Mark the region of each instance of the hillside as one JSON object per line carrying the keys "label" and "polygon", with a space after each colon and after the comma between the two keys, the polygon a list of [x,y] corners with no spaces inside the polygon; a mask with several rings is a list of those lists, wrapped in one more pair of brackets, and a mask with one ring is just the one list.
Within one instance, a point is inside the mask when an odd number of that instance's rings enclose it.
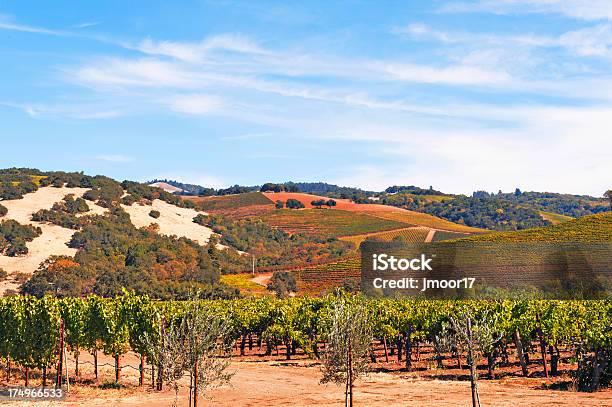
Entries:
{"label": "hillside", "polygon": [[[236,185],[227,189],[215,190],[194,186],[185,194],[191,194],[198,188],[202,191],[201,195],[253,195],[248,198],[231,198],[227,202],[233,201],[236,205],[223,211],[223,201],[215,208],[216,199],[197,197],[192,198],[206,203],[203,210],[212,210],[237,219],[266,212],[267,207],[247,203],[241,204],[237,202],[243,199],[248,200],[256,196],[256,191],[261,191],[273,202],[296,199],[310,209],[312,200],[333,199],[337,202],[337,209],[360,211],[359,204],[372,204],[371,211],[379,210],[376,206],[389,206],[427,214],[458,224],[478,229],[502,231],[520,230],[560,223],[572,218],[609,211],[609,203],[606,199],[583,195],[577,195],[543,192],[521,192],[518,188],[512,193],[477,191],[470,196],[448,194],[430,187],[426,189],[414,185],[404,186],[391,186],[381,192],[367,191],[357,188],[339,186],[322,182],[286,182],[284,183],[266,183],[261,186],[244,187]],[[187,185],[168,181],[176,187]]]}
{"label": "hillside", "polygon": [[545,220],[549,222],[554,225],[568,221],[573,219],[573,217],[556,213],[541,211],[540,212],[540,216]]}
{"label": "hillside", "polygon": [[467,237],[461,239],[462,241],[485,242],[513,242],[518,243],[527,242],[582,242],[589,243],[612,242],[612,212],[606,212],[600,214],[587,216],[546,227],[535,228],[521,231],[507,232],[495,232],[484,235]]}
{"label": "hillside", "polygon": [[454,222],[485,229],[503,231],[519,230],[559,223],[577,217],[609,211],[610,207],[606,199],[587,196],[551,193],[523,192],[517,189],[514,193],[503,193],[491,194],[484,191],[477,191],[471,196],[457,195],[445,195],[438,191],[433,194],[427,194],[428,190],[415,187],[403,189],[397,187],[387,189],[395,192],[383,194],[377,198],[377,202],[406,209],[430,214]]}
{"label": "hillside", "polygon": [[[26,243],[27,253],[19,256],[0,255],[0,268],[4,270],[9,274],[9,278],[1,283],[2,290],[15,290],[20,283],[14,279],[19,274],[32,275],[44,261],[52,256],[60,256],[73,257],[77,254],[77,248],[67,246],[77,230],[62,226],[46,221],[38,221],[32,220],[33,215],[41,210],[50,210],[68,196],[81,197],[90,189],[77,187],[41,187],[35,191],[24,195],[22,199],[3,200],[2,205],[8,210],[0,221],[14,220],[23,225],[32,225],[41,229],[41,235]],[[212,229],[193,223],[193,217],[198,214],[197,210],[177,207],[155,198],[150,204],[120,205],[129,215],[130,222],[137,228],[146,227],[154,223],[158,225],[157,232],[163,235],[185,237],[195,241],[202,245],[206,245],[213,234]],[[96,215],[105,215],[109,210],[93,202],[88,202],[88,211],[75,215],[81,219],[85,216]],[[159,211],[159,216],[155,219],[150,216],[150,211]]]}
{"label": "hillside", "polygon": [[170,184],[166,182],[154,182],[150,184],[148,184],[149,186],[159,188],[167,192],[172,193],[180,193],[184,191],[184,190],[180,188]]}
{"label": "hillside", "polygon": [[[507,232],[495,232],[465,237],[457,239],[458,233],[436,231],[432,240],[435,241],[456,239],[451,241],[474,242],[511,242],[515,243],[550,242],[563,242],[608,243],[612,242],[612,213],[608,212],[601,214],[587,216],[556,225],[519,231]],[[304,291],[314,293],[328,290],[333,287],[344,286],[350,289],[355,289],[359,286],[360,270],[360,257],[309,267],[304,267],[294,270]],[[422,242],[423,234],[411,228],[403,230],[408,242]],[[397,235],[393,231],[375,234],[369,238],[384,240],[390,240]]]}
{"label": "hillside", "polygon": [[[391,206],[378,204],[361,204],[353,202],[347,199],[335,199],[336,205],[329,210],[341,210],[363,214],[397,222],[413,226],[420,226],[451,231],[470,233],[481,233],[486,231],[477,228],[473,228],[455,223],[439,218],[430,215]],[[311,203],[316,200],[325,199],[325,197],[310,194],[298,193],[281,192],[279,193],[265,193],[264,195],[269,199],[274,202],[278,200],[286,202],[287,199],[295,199],[303,203],[306,208],[313,208]],[[324,211],[329,209],[319,209],[317,210]]]}
{"label": "hillside", "polygon": [[[317,261],[343,256],[352,248],[351,244],[333,239],[321,239],[298,235],[292,237],[255,219],[235,222],[222,216],[211,216],[192,202],[180,198],[161,189],[130,181],[118,182],[103,176],[89,176],[81,173],[45,172],[29,169],[0,170],[0,244],[1,292],[18,290],[31,294],[82,295],[92,293],[104,296],[114,296],[124,287],[158,298],[179,298],[197,289],[205,296],[228,298],[238,294],[220,282],[220,275],[241,272],[250,269],[251,258],[245,253],[254,254],[261,266]],[[260,202],[268,200],[260,196]]]}
{"label": "hillside", "polygon": [[269,225],[282,229],[290,233],[302,233],[317,236],[327,236],[334,237],[358,235],[368,233],[404,228],[412,225],[405,223],[373,216],[362,213],[338,209],[304,209],[300,210],[284,209],[279,209],[260,214],[259,218]]}
{"label": "hillside", "polygon": [[220,196],[198,197],[184,196],[183,199],[190,201],[196,204],[203,210],[211,213],[224,215],[236,219],[242,218],[259,214],[268,210],[273,209],[273,203],[260,192],[246,192],[248,193],[232,194]]}

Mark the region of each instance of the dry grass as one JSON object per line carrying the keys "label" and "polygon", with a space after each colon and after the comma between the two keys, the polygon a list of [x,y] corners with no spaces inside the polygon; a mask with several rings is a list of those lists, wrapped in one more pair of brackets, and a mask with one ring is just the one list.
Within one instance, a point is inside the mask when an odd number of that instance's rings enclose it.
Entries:
{"label": "dry grass", "polygon": [[574,219],[573,217],[555,213],[541,211],[540,216],[545,220],[550,222],[554,225]]}

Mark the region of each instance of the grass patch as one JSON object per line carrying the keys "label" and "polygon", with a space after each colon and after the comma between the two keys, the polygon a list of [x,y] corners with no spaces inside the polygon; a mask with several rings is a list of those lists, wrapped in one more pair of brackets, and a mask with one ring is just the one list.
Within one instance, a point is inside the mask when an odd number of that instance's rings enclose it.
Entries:
{"label": "grass patch", "polygon": [[221,283],[225,284],[231,287],[239,289],[243,295],[245,294],[249,294],[253,296],[261,296],[265,295],[269,293],[265,287],[252,281],[253,275],[244,273],[246,274],[230,274],[222,275],[220,278]]}
{"label": "grass patch", "polygon": [[573,219],[575,219],[570,216],[554,213],[541,211],[540,214],[543,219],[550,222],[554,225],[568,221]]}

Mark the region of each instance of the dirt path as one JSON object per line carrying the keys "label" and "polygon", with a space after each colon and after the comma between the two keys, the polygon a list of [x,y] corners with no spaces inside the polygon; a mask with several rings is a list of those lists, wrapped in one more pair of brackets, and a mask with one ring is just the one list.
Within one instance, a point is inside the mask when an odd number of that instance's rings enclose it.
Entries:
{"label": "dirt path", "polygon": [[[319,385],[320,375],[319,365],[309,361],[285,363],[284,362],[236,362],[230,367],[236,371],[230,385],[209,391],[212,399],[202,401],[202,406],[341,406],[344,401],[343,388],[332,384]],[[464,407],[471,404],[469,381],[435,380],[420,378],[418,373],[375,373],[358,382],[355,389],[355,405],[379,407],[402,406],[437,406]],[[537,407],[552,405],[559,406],[597,406],[612,405],[612,391],[593,393],[581,393],[566,391],[537,390],[543,379],[513,379],[478,382],[482,406],[514,407],[518,406]],[[170,390],[159,393],[134,388],[121,390],[103,390],[84,386],[74,388],[73,393],[63,406],[142,406],[153,407],[170,406],[175,396]],[[181,390],[178,406],[187,406],[185,390]],[[54,405],[33,402],[32,406]]]}
{"label": "dirt path", "polygon": [[267,287],[268,284],[271,278],[273,273],[262,273],[257,275],[258,276],[251,279],[249,280],[261,286]]}

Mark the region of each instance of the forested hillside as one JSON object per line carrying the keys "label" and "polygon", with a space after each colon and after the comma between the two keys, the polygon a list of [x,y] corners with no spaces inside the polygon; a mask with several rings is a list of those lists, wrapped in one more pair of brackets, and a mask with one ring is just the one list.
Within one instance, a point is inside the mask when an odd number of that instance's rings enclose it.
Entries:
{"label": "forested hillside", "polygon": [[[397,189],[397,193],[381,195],[379,202],[385,204],[426,213],[469,226],[501,231],[520,230],[552,224],[551,220],[559,221],[569,219],[566,217],[577,217],[610,211],[609,203],[605,199],[586,196],[532,192],[522,192],[490,194],[483,191],[476,192],[470,197],[462,195],[457,196],[440,194],[439,191],[431,191],[422,189],[412,190],[408,193],[401,189]],[[567,216],[555,218],[554,214]]]}
{"label": "forested hillside", "polygon": [[[183,237],[160,234],[160,223],[167,215],[151,208],[152,203],[162,201],[196,214],[201,210],[197,204],[156,188],[130,181],[119,182],[103,176],[90,176],[80,173],[49,172],[27,169],[0,170],[0,192],[7,205],[40,188],[79,191],[82,198],[71,194],[41,210],[34,212],[28,220],[35,225],[55,225],[62,230],[72,230],[68,247],[76,251],[76,256],[51,256],[42,263],[31,279],[21,286],[21,292],[39,296],[48,293],[60,296],[77,296],[92,293],[104,296],[115,296],[125,287],[158,299],[182,298],[197,289],[204,297],[229,298],[237,296],[239,292],[220,283],[220,274],[244,272],[250,269],[253,255],[257,256],[258,266],[278,265],[316,261],[343,256],[354,245],[334,239],[321,239],[298,234],[291,235],[255,220],[235,222],[218,215],[209,218],[204,211],[188,219],[193,228],[215,231],[209,240],[199,242]],[[1,210],[0,215],[7,218],[0,221],[0,256],[27,256],[27,243],[41,235],[40,229],[11,219],[11,210]],[[146,219],[136,227],[132,216],[144,211]]]}

